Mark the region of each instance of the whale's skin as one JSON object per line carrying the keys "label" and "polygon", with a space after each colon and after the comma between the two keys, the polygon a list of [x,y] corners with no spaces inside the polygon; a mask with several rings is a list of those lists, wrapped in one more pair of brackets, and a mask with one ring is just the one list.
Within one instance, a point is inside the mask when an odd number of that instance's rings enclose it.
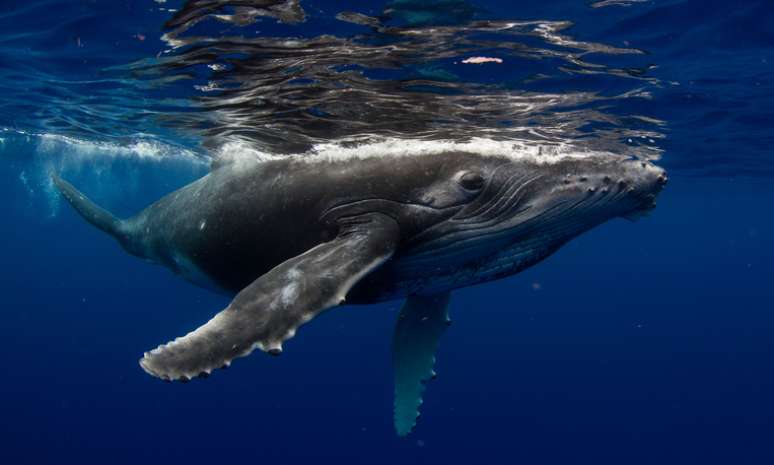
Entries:
{"label": "whale's skin", "polygon": [[[460,207],[452,200],[430,199],[420,188],[430,185],[440,177],[451,177],[459,167],[423,157],[411,157],[396,163],[374,158],[360,160],[356,163],[292,160],[228,163],[213,169],[210,174],[161,199],[127,222],[129,242],[127,247],[132,253],[159,263],[193,280],[206,275],[207,285],[229,293],[235,293],[278,264],[338,235],[338,219],[363,211],[379,211],[395,217],[400,222],[402,243],[408,245],[410,239],[421,231],[450,216]],[[364,299],[358,303],[370,303],[403,296],[377,293],[379,297]]]}
{"label": "whale's skin", "polygon": [[434,353],[447,322],[451,290],[513,275],[545,259],[573,238],[615,217],[636,217],[655,207],[655,198],[667,181],[664,170],[646,161],[602,154],[543,158],[506,153],[499,155],[449,151],[414,156],[308,160],[294,157],[265,161],[241,159],[215,164],[208,175],[158,200],[132,218],[120,220],[94,204],[63,179],[53,178],[63,195],[87,221],[116,238],[128,253],[165,266],[196,284],[234,296],[229,306],[196,330],[146,353],[139,363],[151,375],[168,380],[186,380],[208,374],[257,348],[278,355],[284,341],[294,336],[298,328],[322,312],[343,303],[366,304],[405,298],[393,339],[393,363],[395,378],[395,428],[403,436],[414,428],[426,382],[434,377]]}
{"label": "whale's skin", "polygon": [[[402,298],[412,294],[434,294],[512,275],[545,258],[573,237],[613,217],[652,206],[653,193],[637,186],[642,183],[655,185],[664,171],[652,164],[636,161],[570,159],[549,164],[464,153],[451,152],[395,159],[374,158],[352,161],[322,161],[284,160],[222,164],[206,176],[165,197],[126,222],[126,238],[122,242],[131,253],[162,264],[196,284],[233,295],[278,264],[338,235],[338,219],[366,211],[379,211],[395,218],[400,226],[400,245],[393,258],[351,289],[346,302],[361,305]],[[440,235],[455,230],[454,217],[484,206],[497,192],[479,196],[463,190],[453,178],[471,170],[504,178],[516,174],[520,180],[543,176],[523,189],[525,204],[535,200],[528,195],[549,196],[554,188],[578,189],[585,198],[600,192],[609,184],[614,196],[617,189],[636,189],[641,198],[597,212],[586,212],[578,218],[585,223],[552,237],[529,241],[526,250],[514,250],[509,247],[523,243],[526,232],[494,241],[476,254],[440,264],[431,247],[434,226]],[[502,188],[489,179],[489,189]],[[486,270],[497,265],[500,270]]]}

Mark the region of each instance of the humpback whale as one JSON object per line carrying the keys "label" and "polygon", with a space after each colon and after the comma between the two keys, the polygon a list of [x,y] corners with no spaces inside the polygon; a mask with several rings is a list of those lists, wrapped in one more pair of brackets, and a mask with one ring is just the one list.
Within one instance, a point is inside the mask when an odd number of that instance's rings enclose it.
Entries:
{"label": "humpback whale", "polygon": [[242,160],[214,163],[209,174],[150,205],[132,218],[119,219],[98,206],[58,175],[52,178],[62,195],[85,220],[115,238],[128,253],[165,266],[195,284],[234,295],[229,305],[195,330],[145,353],[139,364],[149,374],[162,379],[186,381],[206,375],[257,349],[276,355],[302,325],[324,311],[343,304],[368,304],[405,298],[393,336],[393,368],[395,380],[394,424],[398,435],[406,435],[414,428],[426,382],[433,377],[434,353],[449,320],[447,310],[452,290],[513,275],[543,260],[578,235],[615,217],[635,217],[655,207],[655,198],[667,181],[666,172],[648,161],[605,154],[529,156],[518,153],[487,154],[448,150],[414,156],[308,160],[296,157],[268,160]]}

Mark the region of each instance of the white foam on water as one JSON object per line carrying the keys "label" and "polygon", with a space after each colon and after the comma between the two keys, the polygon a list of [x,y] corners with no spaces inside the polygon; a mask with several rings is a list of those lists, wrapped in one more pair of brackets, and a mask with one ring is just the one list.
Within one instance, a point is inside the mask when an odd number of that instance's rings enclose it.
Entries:
{"label": "white foam on water", "polygon": [[70,154],[74,154],[84,158],[134,158],[146,161],[166,161],[171,159],[188,160],[194,163],[209,163],[203,158],[190,150],[148,139],[137,139],[125,144],[120,144],[109,142],[85,140],[56,134],[41,134],[39,136],[38,152],[53,152],[65,150]]}
{"label": "white foam on water", "polygon": [[39,134],[35,154],[36,173],[34,182],[46,197],[52,217],[57,215],[60,207],[60,198],[51,180],[51,174],[57,173],[66,177],[73,174],[88,172],[88,177],[96,181],[97,188],[91,191],[104,198],[117,195],[114,183],[117,175],[122,177],[122,185],[117,190],[124,193],[138,193],[142,191],[133,165],[150,164],[168,167],[181,166],[201,169],[209,164],[209,159],[187,149],[140,136],[124,144],[104,141],[89,140],[54,134]]}
{"label": "white foam on water", "polygon": [[[115,142],[90,140],[50,133],[36,133],[8,128],[0,128],[0,134],[5,142],[0,143],[0,151],[4,155],[16,157],[25,154],[18,161],[21,166],[18,181],[27,193],[31,202],[40,197],[47,205],[50,217],[56,216],[60,208],[60,197],[51,180],[51,175],[55,173],[71,178],[85,175],[90,182],[81,182],[81,187],[104,199],[120,195],[139,195],[143,190],[137,170],[143,165],[153,165],[152,169],[162,177],[167,173],[191,172],[203,175],[210,161],[207,157],[185,148],[166,143],[141,135],[123,144]],[[121,179],[121,186],[116,186],[116,178]]]}
{"label": "white foam on water", "polygon": [[123,143],[91,140],[51,133],[38,133],[4,127],[0,127],[0,133],[6,137],[0,137],[0,146],[9,140],[20,138],[26,143],[35,145],[37,154],[59,154],[74,158],[92,159],[97,158],[103,159],[132,158],[145,161],[156,161],[185,160],[197,164],[206,164],[210,162],[209,158],[183,147],[155,140],[150,136],[139,134],[131,140]]}
{"label": "white foam on water", "polygon": [[246,143],[240,141],[228,142],[219,148],[213,158],[228,163],[250,163],[291,158],[312,162],[324,162],[355,160],[379,157],[394,157],[421,156],[452,152],[472,153],[483,156],[505,157],[517,160],[525,160],[540,164],[552,164],[568,159],[607,158],[620,156],[609,152],[595,151],[564,143],[544,144],[534,142],[497,140],[485,138],[472,138],[466,141],[438,140],[416,140],[396,138],[384,138],[368,142],[338,141],[316,144],[308,152],[296,154],[274,154],[258,150]]}

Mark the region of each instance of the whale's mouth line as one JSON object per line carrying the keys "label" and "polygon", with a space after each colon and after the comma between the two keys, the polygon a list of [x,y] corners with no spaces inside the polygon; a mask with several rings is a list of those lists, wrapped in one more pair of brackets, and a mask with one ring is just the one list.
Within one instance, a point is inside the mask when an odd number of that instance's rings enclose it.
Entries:
{"label": "whale's mouth line", "polygon": [[643,218],[648,217],[654,211],[656,206],[655,201],[656,194],[651,194],[644,196],[645,200],[641,204],[627,212],[621,215],[621,217],[632,222],[636,222]]}
{"label": "whale's mouth line", "polygon": [[[506,181],[505,186],[494,196],[492,200],[471,213],[461,216],[456,216],[450,220],[459,223],[483,224],[497,221],[501,216],[514,209],[521,204],[525,196],[525,190],[529,185],[542,178],[542,175],[537,175],[530,177],[526,177],[519,174],[514,174]],[[479,218],[490,218],[483,221],[475,222]]]}
{"label": "whale's mouth line", "polygon": [[[536,215],[512,225],[503,227],[491,226],[484,228],[480,227],[454,231],[453,233],[444,236],[439,239],[448,241],[439,247],[435,241],[424,244],[409,255],[411,261],[435,260],[441,256],[449,256],[457,254],[463,254],[484,244],[497,243],[502,240],[512,242],[522,235],[529,234],[529,228],[533,228],[535,223],[552,221],[563,213],[573,208],[587,199],[583,199],[565,209],[561,207],[566,207],[567,201],[561,201]],[[521,210],[517,215],[510,218],[508,222],[512,222],[533,208],[529,206]]]}
{"label": "whale's mouth line", "polygon": [[[455,215],[448,219],[448,223],[442,223],[425,231],[422,235],[430,235],[442,228],[453,223],[455,231],[472,231],[486,229],[501,222],[502,217],[506,215],[512,218],[530,209],[532,205],[524,205],[520,208],[526,195],[524,191],[527,186],[540,179],[543,175],[538,175],[528,178],[520,174],[513,174],[493,196],[491,200],[485,203],[472,212],[461,215]],[[459,212],[465,211],[463,206]]]}
{"label": "whale's mouth line", "polygon": [[[437,260],[442,256],[464,256],[491,243],[514,242],[524,241],[535,244],[540,239],[547,243],[563,236],[570,236],[569,231],[580,231],[588,229],[605,220],[629,214],[615,213],[616,205],[626,201],[627,191],[622,187],[605,193],[591,192],[582,198],[573,201],[568,199],[557,201],[533,216],[525,218],[536,206],[532,204],[522,204],[521,199],[511,204],[511,212],[506,220],[502,220],[502,213],[484,222],[476,223],[470,222],[470,217],[466,216],[462,222],[456,217],[451,218],[446,224],[456,223],[457,229],[432,241],[420,245],[408,255],[407,259],[415,265],[430,260]],[[638,204],[633,211],[645,211],[645,214],[653,209],[654,194],[644,194],[634,201]],[[520,205],[522,208],[512,208]]]}
{"label": "whale's mouth line", "polygon": [[[495,219],[499,213],[505,209],[502,206],[504,198],[514,196],[514,190],[517,194],[524,185],[528,184],[531,180],[523,181],[527,176],[521,173],[513,173],[505,180],[497,191],[491,195],[491,199],[471,212],[464,215],[455,216],[455,220],[462,222],[468,220],[473,221],[477,218],[483,217],[488,215]],[[497,167],[492,174],[490,178],[495,178],[501,170],[507,169],[508,164],[504,164]]]}
{"label": "whale's mouth line", "polygon": [[[461,217],[453,217],[449,221],[463,225],[467,222],[467,227],[461,225],[455,233],[469,233],[479,230],[495,229],[506,232],[521,228],[527,229],[532,227],[542,219],[546,221],[553,221],[562,213],[571,213],[578,218],[593,218],[604,213],[588,215],[588,211],[593,209],[602,203],[616,204],[627,194],[623,188],[601,195],[588,195],[568,205],[569,200],[563,200],[556,203],[535,216],[522,221],[523,214],[536,207],[533,203],[523,204],[524,194],[521,189],[526,185],[539,179],[542,176],[535,176],[522,183],[517,190],[506,203],[507,207],[499,210],[495,216],[483,222],[476,223],[469,221],[471,216]],[[509,218],[503,221],[501,219],[505,214]],[[543,218],[547,215],[552,215],[549,219]],[[585,210],[582,212],[576,211],[581,208]],[[561,209],[561,213],[554,214]],[[506,225],[498,228],[497,225]]]}

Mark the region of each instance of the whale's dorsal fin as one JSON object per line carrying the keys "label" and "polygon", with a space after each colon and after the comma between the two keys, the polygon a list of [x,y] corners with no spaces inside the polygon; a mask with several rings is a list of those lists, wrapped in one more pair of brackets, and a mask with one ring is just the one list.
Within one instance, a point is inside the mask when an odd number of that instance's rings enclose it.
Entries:
{"label": "whale's dorsal fin", "polygon": [[325,310],[341,303],[352,286],[393,254],[399,238],[398,225],[391,217],[376,213],[370,213],[348,218],[337,237],[333,240],[319,245],[296,257],[287,260],[257,279],[238,294],[229,306],[201,327],[186,335],[145,354],[140,363],[143,369],[154,376],[170,380],[185,380],[201,375],[207,375],[214,369],[229,365],[234,358],[249,355],[256,347],[273,354],[281,352],[283,342],[294,335],[297,328]]}
{"label": "whale's dorsal fin", "polygon": [[419,408],[422,403],[422,397],[426,382],[434,377],[435,353],[442,335],[450,321],[448,317],[448,306],[450,295],[449,292],[432,296],[410,296],[401,309],[396,326],[393,342],[393,364],[395,380],[395,398],[394,425],[398,435],[404,436],[411,432],[419,415]]}

